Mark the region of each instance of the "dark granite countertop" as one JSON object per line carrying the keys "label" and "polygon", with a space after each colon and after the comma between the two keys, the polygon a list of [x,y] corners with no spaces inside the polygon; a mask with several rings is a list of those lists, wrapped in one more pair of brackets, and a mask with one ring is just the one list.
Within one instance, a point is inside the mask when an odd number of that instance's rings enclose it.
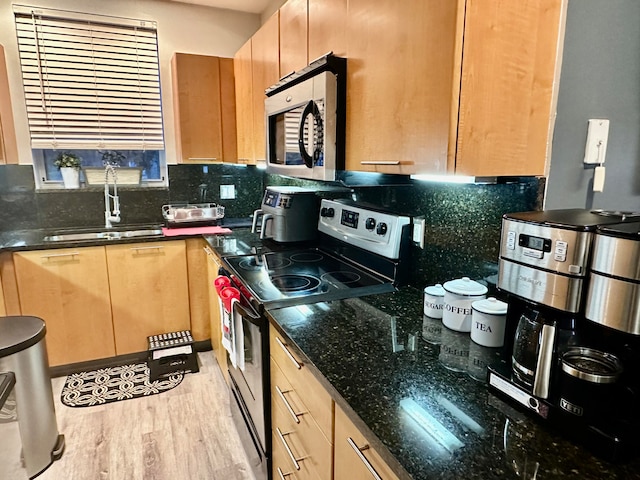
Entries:
{"label": "dark granite countertop", "polygon": [[[273,310],[269,314],[274,325],[300,354],[310,362],[310,368],[336,400],[402,478],[427,479],[592,479],[625,479],[640,478],[640,460],[624,465],[612,465],[591,455],[588,451],[555,433],[550,426],[536,421],[488,391],[485,381],[487,363],[499,359],[498,351],[471,343],[469,335],[442,328],[441,321],[422,316],[422,293],[410,287],[395,293]],[[416,407],[428,421],[432,434],[441,438],[441,442],[436,441],[406,413]]]}

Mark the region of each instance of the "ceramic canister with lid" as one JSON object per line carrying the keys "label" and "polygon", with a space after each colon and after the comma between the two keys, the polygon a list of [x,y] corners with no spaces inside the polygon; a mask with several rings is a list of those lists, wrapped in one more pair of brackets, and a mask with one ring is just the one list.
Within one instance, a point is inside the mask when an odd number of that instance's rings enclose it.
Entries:
{"label": "ceramic canister with lid", "polygon": [[424,290],[424,315],[433,318],[441,319],[443,314],[443,307],[445,291],[441,284],[438,284],[426,287]]}
{"label": "ceramic canister with lid", "polygon": [[471,332],[471,327],[472,309],[471,305],[474,301],[486,298],[487,287],[467,277],[449,281],[444,283],[443,287],[445,291],[443,315],[443,324],[448,328],[461,332]]}
{"label": "ceramic canister with lid", "polygon": [[500,301],[493,297],[476,301],[472,303],[472,313],[471,340],[480,345],[488,347],[502,347],[504,343],[506,321],[506,317],[508,306],[505,302]]}

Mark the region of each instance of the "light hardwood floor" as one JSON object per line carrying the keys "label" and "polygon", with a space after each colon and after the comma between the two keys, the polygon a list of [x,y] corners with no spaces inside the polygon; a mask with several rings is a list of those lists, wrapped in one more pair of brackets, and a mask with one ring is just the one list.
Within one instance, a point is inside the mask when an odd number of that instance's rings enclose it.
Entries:
{"label": "light hardwood floor", "polygon": [[186,375],[181,384],[173,390],[149,397],[127,400],[96,407],[70,408],[60,403],[60,395],[66,376],[52,379],[53,390],[59,431],[65,435],[66,449],[61,459],[53,463],[38,479],[43,480],[202,480],[206,479],[225,480],[254,480],[230,415],[228,391],[222,375],[213,357],[213,351],[199,353],[200,372]]}

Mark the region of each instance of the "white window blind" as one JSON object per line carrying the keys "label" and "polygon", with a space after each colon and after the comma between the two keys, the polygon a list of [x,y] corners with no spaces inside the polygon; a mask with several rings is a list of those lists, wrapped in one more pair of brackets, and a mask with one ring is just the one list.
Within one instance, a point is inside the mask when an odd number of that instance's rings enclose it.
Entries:
{"label": "white window blind", "polygon": [[68,149],[163,150],[164,146],[156,27],[155,22],[133,20],[15,5],[14,10],[32,148]]}

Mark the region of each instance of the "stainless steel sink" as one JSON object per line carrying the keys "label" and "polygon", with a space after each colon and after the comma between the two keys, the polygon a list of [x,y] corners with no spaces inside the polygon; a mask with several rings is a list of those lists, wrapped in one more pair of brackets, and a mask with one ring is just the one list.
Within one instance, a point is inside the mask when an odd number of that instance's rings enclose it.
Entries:
{"label": "stainless steel sink", "polygon": [[45,236],[43,241],[52,242],[70,242],[77,241],[100,240],[115,240],[140,237],[149,237],[162,236],[163,233],[161,229],[157,228],[153,229],[143,229],[133,230],[111,231],[88,232],[68,233],[64,233],[53,235]]}

